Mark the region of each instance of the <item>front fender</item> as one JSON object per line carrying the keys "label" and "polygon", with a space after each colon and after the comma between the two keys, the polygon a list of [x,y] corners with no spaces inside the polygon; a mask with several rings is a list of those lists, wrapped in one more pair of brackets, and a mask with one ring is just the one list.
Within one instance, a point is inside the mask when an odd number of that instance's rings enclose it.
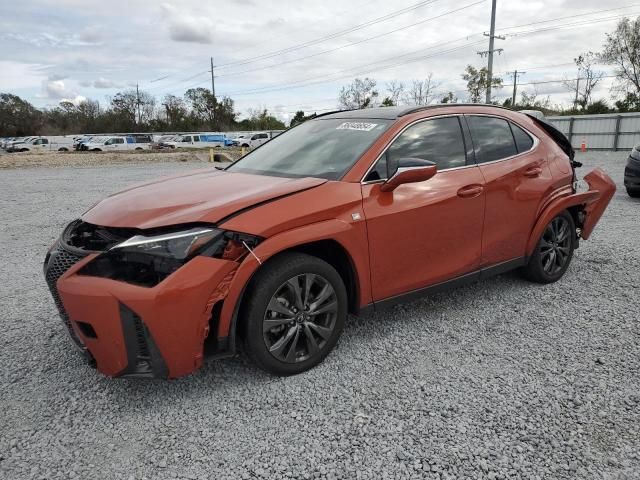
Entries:
{"label": "front fender", "polygon": [[360,306],[372,303],[369,270],[369,258],[366,225],[362,220],[351,222],[335,219],[311,224],[283,232],[267,239],[258,245],[253,251],[254,255],[247,255],[239,266],[230,286],[221,311],[218,326],[218,338],[234,336],[235,321],[245,288],[256,271],[269,259],[277,254],[289,249],[306,244],[323,240],[333,240],[337,242],[346,250],[352,261],[354,267]]}
{"label": "front fender", "polygon": [[596,168],[584,177],[585,181],[589,184],[589,191],[576,193],[554,199],[543,211],[536,222],[529,239],[526,253],[528,257],[532,255],[540,238],[549,222],[561,212],[571,207],[582,206],[585,218],[582,228],[581,238],[588,239],[609,203],[616,189],[615,184],[609,176],[600,168]]}

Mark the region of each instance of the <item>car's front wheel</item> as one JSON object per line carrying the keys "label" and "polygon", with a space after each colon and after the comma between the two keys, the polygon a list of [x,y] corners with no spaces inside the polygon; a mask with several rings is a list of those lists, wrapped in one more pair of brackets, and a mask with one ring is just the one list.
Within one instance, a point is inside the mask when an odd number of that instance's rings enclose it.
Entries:
{"label": "car's front wheel", "polygon": [[334,347],[343,328],[347,315],[347,292],[341,277],[331,265],[316,257],[298,253],[284,253],[265,266],[254,277],[245,296],[246,301],[242,309],[243,332],[246,352],[260,368],[278,375],[292,375],[308,370],[322,361]]}
{"label": "car's front wheel", "polygon": [[634,189],[627,187],[626,188],[627,193],[630,197],[635,198],[640,198],[640,189]]}
{"label": "car's front wheel", "polygon": [[567,211],[563,211],[549,222],[539,240],[535,250],[528,263],[522,270],[526,278],[537,283],[551,283],[560,279],[568,268],[574,252],[576,235],[575,225],[571,214]]}

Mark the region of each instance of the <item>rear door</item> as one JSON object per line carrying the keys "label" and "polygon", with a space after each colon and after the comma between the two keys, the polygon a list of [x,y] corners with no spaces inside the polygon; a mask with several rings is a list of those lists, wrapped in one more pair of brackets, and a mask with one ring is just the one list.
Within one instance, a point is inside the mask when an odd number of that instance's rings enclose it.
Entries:
{"label": "rear door", "polygon": [[522,127],[504,118],[484,115],[467,115],[477,161],[485,183],[486,208],[482,246],[482,266],[488,266],[524,257],[528,240],[540,210],[542,201],[546,198],[553,181],[544,149],[540,147],[538,139]]}
{"label": "rear door", "polygon": [[[484,211],[483,178],[474,161],[470,141],[465,141],[459,116],[448,116],[420,121],[406,128],[391,144],[365,177],[363,188],[363,202],[369,241],[373,301],[378,301],[448,280],[476,270],[480,263],[482,230]],[[385,179],[395,171],[399,158],[419,158],[435,162],[439,168],[437,174],[427,181],[401,185],[391,192],[382,192],[380,188]]]}

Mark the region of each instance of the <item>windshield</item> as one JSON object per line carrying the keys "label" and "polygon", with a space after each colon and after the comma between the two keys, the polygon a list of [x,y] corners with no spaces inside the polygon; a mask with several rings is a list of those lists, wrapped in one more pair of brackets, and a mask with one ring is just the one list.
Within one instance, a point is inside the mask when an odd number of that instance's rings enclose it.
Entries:
{"label": "windshield", "polygon": [[306,122],[280,135],[247,155],[226,169],[232,171],[284,177],[315,177],[333,180],[341,178],[355,163],[366,150],[388,127],[393,121],[378,119],[319,119]]}

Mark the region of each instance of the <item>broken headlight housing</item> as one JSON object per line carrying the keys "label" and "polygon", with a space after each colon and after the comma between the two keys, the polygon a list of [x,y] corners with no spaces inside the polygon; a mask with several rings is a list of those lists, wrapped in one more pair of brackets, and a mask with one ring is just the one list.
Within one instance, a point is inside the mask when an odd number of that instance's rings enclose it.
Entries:
{"label": "broken headlight housing", "polygon": [[234,261],[238,261],[248,253],[248,248],[254,248],[261,239],[250,235],[225,231],[214,227],[199,226],[188,229],[155,234],[139,234],[113,246],[83,267],[78,273],[84,275],[102,277],[148,287],[155,286],[195,256],[200,255]]}

